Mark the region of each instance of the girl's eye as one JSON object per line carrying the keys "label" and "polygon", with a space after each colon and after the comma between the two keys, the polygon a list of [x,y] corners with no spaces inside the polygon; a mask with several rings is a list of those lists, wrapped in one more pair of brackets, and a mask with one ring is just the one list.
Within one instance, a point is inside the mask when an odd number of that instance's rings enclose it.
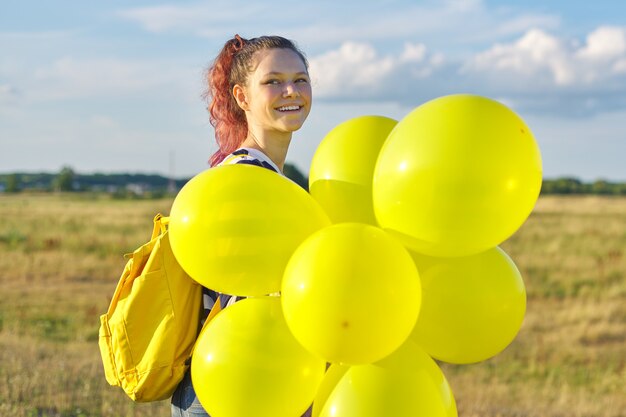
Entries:
{"label": "girl's eye", "polygon": [[296,82],[301,83],[303,82],[306,83],[308,82],[308,79],[304,78],[298,78],[296,81]]}
{"label": "girl's eye", "polygon": [[271,80],[267,80],[264,84],[269,85],[276,85],[280,83],[281,82],[277,79],[269,79]]}

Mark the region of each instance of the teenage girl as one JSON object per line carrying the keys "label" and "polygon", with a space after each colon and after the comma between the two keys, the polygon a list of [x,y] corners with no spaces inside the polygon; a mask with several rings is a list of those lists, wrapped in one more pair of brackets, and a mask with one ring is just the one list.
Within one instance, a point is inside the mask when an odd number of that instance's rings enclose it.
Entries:
{"label": "teenage girl", "polygon": [[[283,168],[293,132],[301,128],[309,113],[312,101],[312,94],[307,61],[304,55],[290,40],[277,36],[262,36],[248,40],[236,35],[224,45],[207,73],[208,88],[204,96],[209,102],[210,121],[215,130],[215,136],[219,149],[210,158],[210,165],[233,164],[249,164],[261,166],[283,175]],[[172,417],[182,417],[209,416],[197,399],[189,371],[172,396]],[[219,296],[222,306],[233,303],[237,298],[204,289],[205,318]]]}

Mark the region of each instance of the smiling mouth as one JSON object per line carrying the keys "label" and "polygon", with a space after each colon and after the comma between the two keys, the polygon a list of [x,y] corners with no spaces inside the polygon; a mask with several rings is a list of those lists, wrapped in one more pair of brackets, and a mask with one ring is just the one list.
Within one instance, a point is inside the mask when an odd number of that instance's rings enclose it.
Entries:
{"label": "smiling mouth", "polygon": [[276,109],[277,110],[281,112],[291,112],[298,111],[303,108],[301,107],[303,106],[290,105],[292,106],[283,106]]}

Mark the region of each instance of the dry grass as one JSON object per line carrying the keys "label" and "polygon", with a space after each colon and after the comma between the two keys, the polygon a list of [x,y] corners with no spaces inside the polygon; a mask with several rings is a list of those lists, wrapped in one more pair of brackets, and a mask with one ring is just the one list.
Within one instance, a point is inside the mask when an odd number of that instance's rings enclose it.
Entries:
{"label": "dry grass", "polygon": [[[171,200],[139,201],[117,201],[98,196],[57,195],[0,196],[0,325],[0,416],[169,416],[169,403],[133,404],[119,389],[108,386],[104,378],[97,345],[98,316],[105,310],[124,262],[121,254],[132,250],[149,237],[153,214],[170,210]],[[459,366],[443,365],[456,397],[460,416],[506,417],[565,416],[626,417],[626,218],[626,198],[574,197],[541,197],[533,214],[520,230],[502,246],[518,265],[524,277],[529,297],[526,320],[515,342],[501,354],[480,364]]]}
{"label": "dry grass", "polygon": [[18,195],[0,197],[0,215],[4,220],[0,225],[0,286],[2,295],[0,304],[0,416],[149,416],[168,415],[170,405],[165,402],[150,404],[134,404],[119,389],[108,386],[104,378],[98,348],[98,317],[105,311],[124,263],[122,254],[131,251],[150,237],[153,216],[158,212],[168,212],[172,202],[167,200],[145,201],[117,201],[98,196],[60,195]]}
{"label": "dry grass", "polygon": [[443,366],[457,398],[460,416],[533,416],[614,417],[626,415],[626,252],[626,199],[591,197],[541,197],[532,215],[519,231],[502,246],[517,264],[524,278],[529,298],[525,322],[515,342],[497,357],[480,364],[465,366]]}

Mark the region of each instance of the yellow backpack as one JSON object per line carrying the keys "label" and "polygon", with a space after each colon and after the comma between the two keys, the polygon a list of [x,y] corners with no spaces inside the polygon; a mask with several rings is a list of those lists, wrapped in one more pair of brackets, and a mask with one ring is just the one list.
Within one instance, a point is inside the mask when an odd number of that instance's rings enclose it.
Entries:
{"label": "yellow backpack", "polygon": [[[167,228],[168,218],[158,214],[154,217],[154,227],[151,240],[130,254],[124,255],[129,259],[118,283],[107,313],[100,317],[99,344],[107,382],[114,386],[120,386],[132,400],[139,402],[157,401],[170,397],[187,370],[198,333],[198,327],[202,306],[202,287],[187,275],[177,263],[170,246]],[[218,302],[211,312],[212,317],[220,310]]]}

